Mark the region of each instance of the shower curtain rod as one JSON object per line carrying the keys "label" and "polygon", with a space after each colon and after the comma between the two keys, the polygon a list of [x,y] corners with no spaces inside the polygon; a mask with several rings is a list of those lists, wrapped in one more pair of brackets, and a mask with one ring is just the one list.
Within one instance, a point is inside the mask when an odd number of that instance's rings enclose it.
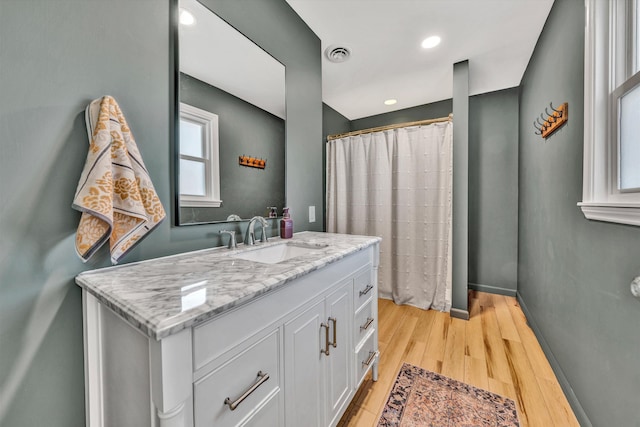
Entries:
{"label": "shower curtain rod", "polygon": [[416,126],[448,121],[452,121],[453,117],[452,113],[445,117],[437,118],[411,122],[408,122],[390,125],[377,127],[356,131],[345,133],[331,135],[327,136],[327,141],[340,138],[382,131],[405,127]]}

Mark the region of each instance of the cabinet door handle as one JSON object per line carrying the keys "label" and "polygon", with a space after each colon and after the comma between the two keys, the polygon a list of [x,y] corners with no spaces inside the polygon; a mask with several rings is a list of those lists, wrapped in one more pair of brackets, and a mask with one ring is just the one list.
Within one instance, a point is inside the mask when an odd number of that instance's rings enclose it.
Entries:
{"label": "cabinet door handle", "polygon": [[231,411],[234,411],[238,406],[241,403],[259,387],[265,382],[269,379],[269,374],[259,371],[257,374],[257,381],[239,397],[234,401],[232,402],[228,396],[223,403],[228,406]]}
{"label": "cabinet door handle", "polygon": [[335,318],[330,317],[327,319],[333,323],[333,341],[331,344],[335,349],[337,346],[337,319]]}
{"label": "cabinet door handle", "polygon": [[373,285],[369,284],[364,290],[359,291],[359,295],[360,297],[367,294],[373,289]]}
{"label": "cabinet door handle", "polygon": [[369,356],[367,360],[362,362],[362,365],[368,367],[372,362],[379,354],[379,352],[377,351],[370,351],[369,354]]}
{"label": "cabinet door handle", "polygon": [[367,321],[364,325],[360,326],[360,330],[367,330],[372,323],[374,322],[374,318],[369,317],[368,316]]}
{"label": "cabinet door handle", "polygon": [[325,350],[321,349],[320,352],[325,354],[327,356],[331,355],[330,354],[330,348],[329,348],[331,344],[329,338],[329,324],[321,323],[321,328],[325,328]]}

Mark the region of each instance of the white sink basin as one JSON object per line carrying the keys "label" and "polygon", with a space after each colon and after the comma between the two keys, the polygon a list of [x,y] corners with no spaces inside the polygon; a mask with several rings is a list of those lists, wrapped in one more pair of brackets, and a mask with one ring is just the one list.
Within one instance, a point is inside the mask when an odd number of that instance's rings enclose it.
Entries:
{"label": "white sink basin", "polygon": [[280,244],[240,253],[232,256],[234,258],[241,259],[268,264],[274,264],[316,251],[327,246],[304,246],[289,244]]}

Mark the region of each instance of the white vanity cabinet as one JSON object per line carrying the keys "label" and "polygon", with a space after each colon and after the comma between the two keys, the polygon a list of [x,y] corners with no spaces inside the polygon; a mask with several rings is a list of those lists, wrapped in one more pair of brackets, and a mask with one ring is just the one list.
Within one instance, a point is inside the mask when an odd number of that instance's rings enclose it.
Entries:
{"label": "white vanity cabinet", "polygon": [[373,369],[373,378],[377,381],[377,361],[379,357],[378,344],[378,318],[376,278],[373,270],[364,270],[354,278],[354,306],[355,316],[353,335],[355,352],[354,372],[355,378],[355,389],[359,387],[369,369]]}
{"label": "white vanity cabinet", "polygon": [[224,427],[229,426],[292,427],[335,426],[344,412],[367,371],[372,368],[377,380],[377,287],[378,245],[375,241],[367,246],[320,267],[315,266],[274,289],[266,291],[220,312],[204,321],[194,321],[190,326],[156,339],[143,332],[145,325],[138,324],[112,303],[106,304],[83,286],[87,426]]}
{"label": "white vanity cabinet", "polygon": [[353,384],[351,377],[351,359],[353,352],[350,333],[352,322],[352,280],[346,280],[335,290],[325,298],[302,310],[285,323],[285,348],[286,414],[287,426],[316,425],[320,426],[335,425],[347,404]]}

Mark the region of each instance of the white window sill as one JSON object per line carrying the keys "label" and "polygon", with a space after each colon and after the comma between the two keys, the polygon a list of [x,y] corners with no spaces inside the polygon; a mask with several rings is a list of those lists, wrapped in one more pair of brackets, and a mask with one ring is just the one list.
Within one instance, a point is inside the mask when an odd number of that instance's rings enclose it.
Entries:
{"label": "white window sill", "polygon": [[640,204],[618,204],[602,202],[580,202],[578,205],[587,219],[625,224],[629,225],[640,226]]}
{"label": "white window sill", "polygon": [[220,200],[202,201],[204,200],[187,200],[181,199],[180,202],[180,207],[221,207],[222,205],[222,201]]}

